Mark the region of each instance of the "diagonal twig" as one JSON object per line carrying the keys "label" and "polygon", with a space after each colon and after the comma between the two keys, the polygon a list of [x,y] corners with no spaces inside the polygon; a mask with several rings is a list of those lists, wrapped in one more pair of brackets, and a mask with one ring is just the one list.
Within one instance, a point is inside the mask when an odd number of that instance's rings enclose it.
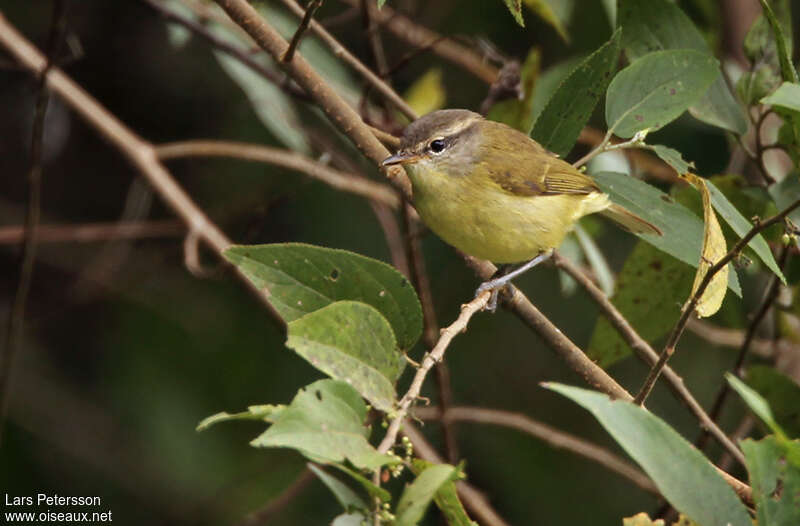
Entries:
{"label": "diagonal twig", "polygon": [[323,0],[311,0],[302,18],[300,23],[293,36],[286,51],[281,59],[282,62],[291,62],[295,52],[301,41],[304,33],[307,29],[311,21],[313,16],[322,4]]}

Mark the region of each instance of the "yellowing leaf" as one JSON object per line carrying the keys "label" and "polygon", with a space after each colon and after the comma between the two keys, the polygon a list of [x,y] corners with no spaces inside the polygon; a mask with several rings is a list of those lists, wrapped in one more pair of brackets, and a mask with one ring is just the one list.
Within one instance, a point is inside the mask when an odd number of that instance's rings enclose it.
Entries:
{"label": "yellowing leaf", "polygon": [[[704,231],[703,246],[700,260],[692,289],[691,295],[694,295],[709,269],[727,253],[726,243],[720,225],[712,208],[710,194],[704,180],[690,173],[681,176],[698,189],[701,193],[704,212]],[[696,310],[699,317],[709,317],[718,311],[725,296],[728,280],[729,267],[727,265],[715,274],[699,299]]]}
{"label": "yellowing leaf", "polygon": [[417,114],[424,115],[433,111],[440,109],[444,106],[446,98],[445,88],[442,82],[442,73],[440,69],[436,68],[432,68],[414,82],[407,91],[404,98]]}
{"label": "yellowing leaf", "polygon": [[646,512],[640,512],[634,516],[626,518],[623,518],[623,526],[664,526],[665,524],[663,519],[652,520]]}

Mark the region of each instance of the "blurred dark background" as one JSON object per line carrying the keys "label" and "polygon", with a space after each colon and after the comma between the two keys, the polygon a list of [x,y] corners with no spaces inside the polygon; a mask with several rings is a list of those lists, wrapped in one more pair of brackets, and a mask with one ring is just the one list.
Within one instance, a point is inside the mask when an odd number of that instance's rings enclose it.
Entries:
{"label": "blurred dark background", "polygon": [[[321,375],[283,346],[284,335],[245,286],[208,253],[200,253],[209,276],[200,280],[185,269],[180,225],[119,153],[54,97],[48,112],[43,173],[42,223],[46,225],[148,220],[169,222],[168,234],[136,240],[40,243],[27,311],[24,340],[14,371],[9,414],[0,451],[0,484],[7,495],[97,495],[118,524],[232,524],[279,494],[303,470],[303,458],[289,450],[256,450],[247,444],[264,426],[245,423],[226,425],[198,434],[194,427],[204,417],[223,410],[240,410],[252,403],[288,403],[298,388]],[[253,111],[244,93],[219,66],[206,42],[193,37],[182,48],[172,45],[164,19],[138,0],[66,0],[69,38],[80,45],[81,55],[63,65],[67,73],[138,134],[153,144],[198,137],[278,144]],[[192,197],[231,238],[240,243],[305,242],[346,249],[389,262],[389,253],[381,230],[366,201],[281,169],[237,160],[170,161],[169,168]],[[499,512],[512,524],[620,524],[621,517],[658,509],[658,500],[604,469],[509,429],[458,425],[458,441],[471,483],[484,490]],[[618,450],[600,426],[580,408],[537,385],[546,380],[583,385],[538,338],[509,313],[476,316],[467,335],[457,338],[448,353],[455,403],[517,411]],[[526,12],[527,28],[517,27],[500,0],[391,1],[387,3],[443,34],[485,38],[505,55],[523,60],[532,46],[540,46],[544,67],[592,51],[609,37],[611,27],[600,1],[552,2],[572,10],[566,23],[572,41],[566,46],[551,28]],[[0,52],[0,225],[8,227],[24,223],[35,81]],[[577,345],[586,346],[598,314],[583,293],[563,294],[554,268],[542,267],[518,282],[522,289]],[[430,234],[423,243],[440,322],[449,325],[478,282],[452,250]],[[688,334],[672,364],[706,408],[734,357],[733,350],[715,347]],[[730,155],[722,134],[685,117],[659,134],[658,141],[681,149],[707,175],[723,171]],[[431,66],[442,69],[448,107],[478,108],[488,87],[431,53],[420,53],[391,78],[401,93]],[[270,522],[289,525],[325,524],[340,511],[333,497],[316,480]],[[46,41],[52,6],[45,0],[0,0],[1,13],[39,47]],[[0,246],[0,312],[5,326],[19,274],[20,243],[6,240]],[[699,431],[695,421],[660,385],[648,405],[692,441]],[[679,2],[716,45],[723,46],[721,3],[699,0]],[[618,271],[635,239],[603,225],[596,239]],[[369,53],[359,17],[331,30],[369,64]],[[624,386],[635,389],[644,377],[645,367],[628,358],[610,371]],[[752,310],[763,282],[742,275],[746,300],[727,299],[737,315]],[[407,44],[385,34],[387,57],[396,62],[409,51]],[[328,0],[317,16],[322,21],[347,9],[335,0]],[[722,422],[728,430],[740,417],[742,409],[734,400]],[[308,126],[329,134],[316,115],[300,108]],[[429,422],[425,432],[440,447],[438,425]],[[436,400],[431,377],[427,394]],[[601,110],[595,124],[603,127]]]}

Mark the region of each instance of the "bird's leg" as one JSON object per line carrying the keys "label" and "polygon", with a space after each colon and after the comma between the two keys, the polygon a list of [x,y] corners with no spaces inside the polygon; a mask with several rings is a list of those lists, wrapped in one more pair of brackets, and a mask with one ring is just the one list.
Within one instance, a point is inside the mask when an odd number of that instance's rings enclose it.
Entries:
{"label": "bird's leg", "polygon": [[476,291],[476,296],[488,290],[492,291],[489,301],[485,308],[493,313],[496,309],[498,296],[501,290],[513,279],[529,270],[552,256],[553,250],[551,250],[541,253],[536,257],[513,270],[502,269],[503,273],[500,277],[494,278],[481,284]]}

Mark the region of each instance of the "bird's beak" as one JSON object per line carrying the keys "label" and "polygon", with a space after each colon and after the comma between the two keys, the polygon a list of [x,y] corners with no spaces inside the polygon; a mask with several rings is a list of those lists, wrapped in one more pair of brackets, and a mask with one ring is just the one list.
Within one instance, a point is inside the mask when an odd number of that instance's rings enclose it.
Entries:
{"label": "bird's beak", "polygon": [[381,166],[384,167],[401,164],[405,164],[419,160],[421,156],[417,154],[409,152],[398,152],[398,153],[389,157],[385,159],[381,162]]}

